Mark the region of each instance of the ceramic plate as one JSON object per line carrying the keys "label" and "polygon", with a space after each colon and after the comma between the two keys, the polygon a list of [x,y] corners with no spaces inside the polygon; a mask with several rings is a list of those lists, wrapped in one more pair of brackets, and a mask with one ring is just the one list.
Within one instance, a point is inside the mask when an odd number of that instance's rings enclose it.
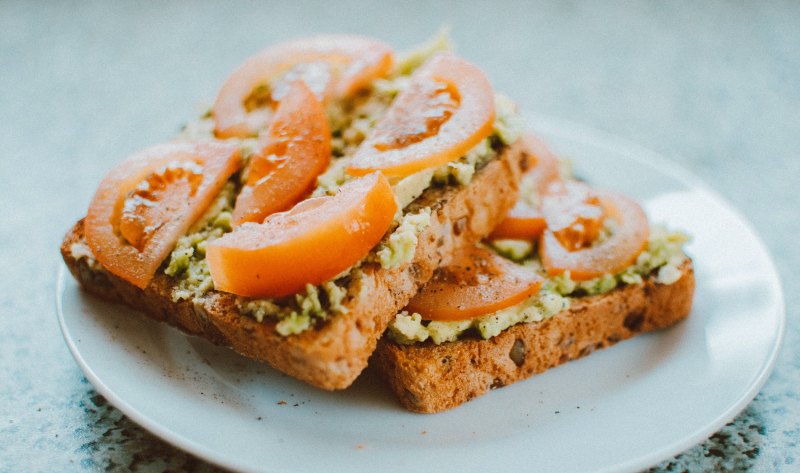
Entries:
{"label": "ceramic plate", "polygon": [[642,202],[652,222],[668,222],[671,228],[682,229],[694,236],[687,250],[695,258],[697,287],[694,309],[688,320],[664,332],[643,335],[514,385],[489,393],[454,410],[434,415],[411,414],[402,409],[373,373],[366,371],[349,390],[332,393],[316,390],[255,362],[139,316],[133,312],[82,293],[63,267],[59,276],[57,307],[63,334],[75,359],[97,391],[133,420],[165,440],[207,460],[232,469],[279,472],[347,471],[351,472],[430,471],[631,471],[645,468],[701,442],[735,416],[756,395],[772,369],[782,339],[785,315],[779,280],[768,252],[749,224],[725,202],[688,173],[648,150],[578,126],[538,117],[531,124],[558,154],[571,159],[578,174],[597,185],[629,194]]}

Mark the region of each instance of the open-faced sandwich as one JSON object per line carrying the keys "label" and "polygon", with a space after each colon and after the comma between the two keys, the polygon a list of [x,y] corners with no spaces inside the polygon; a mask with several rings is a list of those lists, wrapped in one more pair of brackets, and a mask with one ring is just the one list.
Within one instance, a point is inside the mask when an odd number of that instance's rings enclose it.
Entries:
{"label": "open-faced sandwich", "polygon": [[519,200],[486,242],[457,252],[450,264],[439,269],[431,280],[393,320],[385,338],[381,340],[371,362],[375,364],[405,407],[417,412],[436,412],[455,407],[492,389],[499,388],[644,332],[667,327],[685,318],[690,312],[694,287],[693,264],[681,249],[688,237],[661,227],[651,227],[640,205],[624,196],[595,188],[564,175],[563,164],[536,138],[527,135],[522,142],[533,158],[523,176]]}
{"label": "open-faced sandwich", "polygon": [[72,274],[88,292],[137,308],[149,316],[268,364],[290,375],[324,389],[344,389],[361,373],[388,325],[441,265],[448,265],[460,249],[469,248],[488,235],[516,202],[519,179],[530,157],[520,139],[521,121],[512,102],[495,93],[481,69],[446,51],[438,40],[396,61],[391,47],[371,38],[335,35],[296,40],[274,46],[247,60],[224,82],[208,114],[188,124],[175,141],[147,148],[115,166],[101,182],[85,216],[67,233],[60,250]]}

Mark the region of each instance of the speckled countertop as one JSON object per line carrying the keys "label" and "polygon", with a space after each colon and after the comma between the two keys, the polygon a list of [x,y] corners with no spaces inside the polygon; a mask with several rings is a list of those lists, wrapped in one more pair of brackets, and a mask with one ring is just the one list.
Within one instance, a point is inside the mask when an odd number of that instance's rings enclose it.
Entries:
{"label": "speckled countertop", "polygon": [[281,38],[322,31],[349,31],[375,35],[399,47],[411,45],[449,22],[461,53],[487,70],[496,87],[539,113],[579,122],[641,144],[679,162],[732,202],[756,227],[775,258],[786,293],[788,329],[776,369],[759,396],[734,421],[705,442],[656,467],[654,471],[796,471],[800,454],[800,367],[798,311],[800,203],[800,5],[796,2],[719,3],[715,2],[624,3],[416,2],[394,9],[379,2],[333,1],[256,3],[220,2],[119,3],[23,2],[0,2],[0,223],[0,318],[0,471],[137,470],[207,471],[215,468],[169,446],[125,418],[92,389],[69,354],[59,331],[53,306],[59,242],[65,230],[82,215],[95,186],[112,162],[144,146],[166,139],[210,97],[230,69],[248,55]]}

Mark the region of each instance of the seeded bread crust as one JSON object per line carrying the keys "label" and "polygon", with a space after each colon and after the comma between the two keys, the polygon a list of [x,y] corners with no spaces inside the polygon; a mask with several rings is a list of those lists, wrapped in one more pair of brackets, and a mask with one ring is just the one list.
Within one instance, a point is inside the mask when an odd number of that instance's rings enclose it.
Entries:
{"label": "seeded bread crust", "polygon": [[658,284],[652,277],[641,284],[621,287],[602,295],[575,299],[569,309],[541,322],[518,324],[487,340],[473,338],[436,345],[430,342],[407,345],[401,345],[382,338],[370,362],[388,382],[403,406],[414,412],[433,413],[453,408],[490,390],[513,383],[642,333],[666,328],[686,318],[691,309],[695,283],[693,268],[690,260],[681,267],[682,277],[671,285]]}
{"label": "seeded bread crust", "polygon": [[201,336],[218,345],[228,346],[243,355],[269,364],[281,371],[317,387],[330,390],[347,388],[367,365],[368,359],[391,319],[430,278],[437,267],[448,264],[451,256],[457,249],[474,244],[490,232],[515,202],[521,173],[532,159],[522,144],[522,140],[504,148],[500,156],[477,171],[469,186],[431,188],[412,204],[412,209],[431,207],[431,224],[418,235],[418,244],[413,260],[392,269],[384,269],[375,264],[362,265],[363,277],[353,279],[343,303],[348,311],[298,335],[282,336],[275,331],[275,322],[267,320],[261,323],[239,312],[234,295],[216,291],[194,300],[173,302],[170,295],[175,284],[171,278],[159,272],[144,291],[90,263],[86,257],[75,258],[71,249],[74,244],[85,245],[83,220],[79,221],[66,235],[61,247],[61,253],[69,269],[84,289],[107,300],[123,302],[157,320],[167,323],[193,335]]}

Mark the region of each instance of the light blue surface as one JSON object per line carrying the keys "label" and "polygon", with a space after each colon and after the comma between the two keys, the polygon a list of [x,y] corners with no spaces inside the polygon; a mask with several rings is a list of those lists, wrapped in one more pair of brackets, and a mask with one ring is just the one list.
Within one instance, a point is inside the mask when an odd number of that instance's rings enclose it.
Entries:
{"label": "light blue surface", "polygon": [[797,386],[800,379],[798,308],[800,209],[800,8],[797,3],[651,3],[407,2],[400,8],[377,2],[331,1],[266,3],[212,2],[49,4],[7,1],[0,3],[0,203],[0,259],[5,269],[0,275],[0,470],[50,471],[87,469],[210,470],[209,466],[164,444],[128,421],[93,392],[70,357],[58,330],[52,305],[59,244],[64,231],[83,214],[97,183],[110,165],[136,150],[171,137],[185,120],[210,102],[226,74],[244,58],[274,41],[315,32],[357,32],[376,36],[402,49],[430,36],[442,23],[450,23],[460,53],[486,70],[495,86],[532,111],[585,124],[638,143],[683,164],[729,200],[755,225],[775,257],[786,291],[789,320],[786,341],[774,373],[757,399],[731,424],[704,443],[661,465],[662,471],[709,470],[793,471],[798,468],[800,421]]}

